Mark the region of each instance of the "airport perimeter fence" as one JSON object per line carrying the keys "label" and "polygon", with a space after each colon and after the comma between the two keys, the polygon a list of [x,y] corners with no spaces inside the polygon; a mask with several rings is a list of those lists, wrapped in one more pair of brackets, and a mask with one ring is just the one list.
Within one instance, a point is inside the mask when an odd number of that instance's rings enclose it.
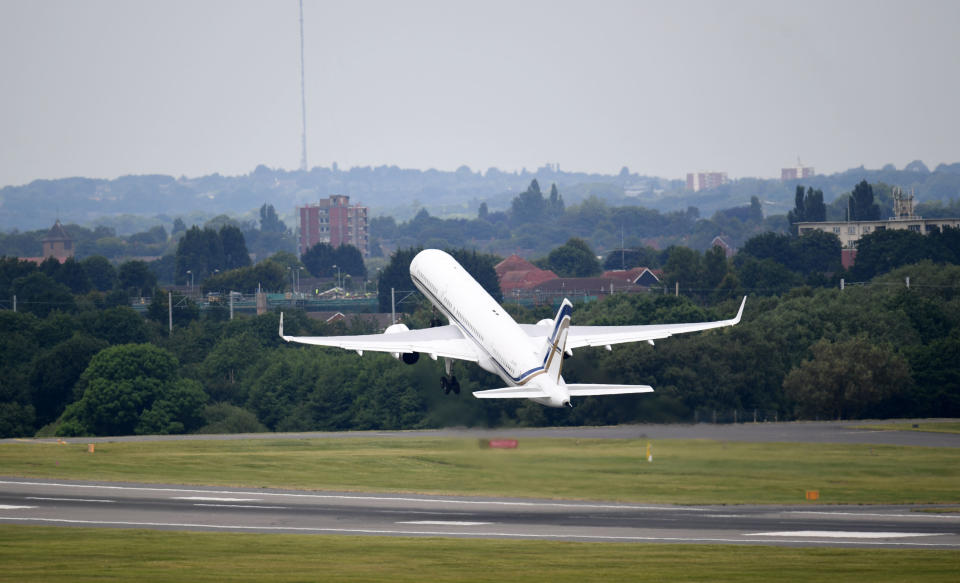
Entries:
{"label": "airport perimeter fence", "polygon": [[774,410],[754,409],[727,409],[699,408],[694,410],[693,423],[731,424],[742,423],[755,423],[776,422],[780,420],[778,411]]}

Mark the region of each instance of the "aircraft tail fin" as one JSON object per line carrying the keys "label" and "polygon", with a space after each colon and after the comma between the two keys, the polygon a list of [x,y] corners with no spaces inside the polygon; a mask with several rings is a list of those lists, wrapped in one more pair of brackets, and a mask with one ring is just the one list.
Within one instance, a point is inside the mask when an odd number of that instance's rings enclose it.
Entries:
{"label": "aircraft tail fin", "polygon": [[573,304],[565,298],[562,303],[553,322],[552,333],[546,339],[547,344],[543,364],[547,374],[554,382],[559,382],[569,329]]}

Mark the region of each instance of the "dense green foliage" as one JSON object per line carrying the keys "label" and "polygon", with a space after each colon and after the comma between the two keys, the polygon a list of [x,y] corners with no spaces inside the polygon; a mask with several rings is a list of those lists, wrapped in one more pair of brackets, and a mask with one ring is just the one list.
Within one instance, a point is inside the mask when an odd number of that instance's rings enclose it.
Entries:
{"label": "dense green foliage", "polygon": [[340,275],[348,275],[360,278],[365,278],[367,274],[362,255],[356,247],[346,244],[334,247],[328,243],[321,242],[308,249],[301,258],[304,265],[314,277],[332,277]]}
{"label": "dense green foliage", "polygon": [[[468,391],[496,388],[503,382],[475,366],[458,362],[454,368],[464,387],[463,396],[443,396],[438,383],[443,364],[424,359],[410,367],[388,356],[283,344],[277,336],[278,313],[226,322],[200,313],[176,323],[171,337],[163,324],[142,318],[127,307],[107,308],[99,291],[80,296],[71,310],[51,309],[45,314],[0,312],[0,434],[31,435],[50,422],[44,433],[85,434],[235,430],[392,429],[458,425],[535,425],[602,424],[649,420],[689,420],[699,411],[715,409],[757,410],[781,418],[830,418],[838,416],[960,416],[960,267],[929,262],[900,268],[873,280],[872,285],[845,289],[798,287],[781,296],[756,296],[748,300],[743,322],[736,327],[658,342],[656,347],[640,344],[579,350],[564,366],[567,381],[651,384],[658,391],[651,395],[581,399],[573,409],[549,409],[527,401],[471,399]],[[617,295],[575,308],[574,323],[601,325],[640,324],[728,318],[736,311],[739,293],[734,286],[724,299],[717,294],[695,299],[661,294]],[[285,316],[288,335],[375,332],[360,321],[349,328],[321,324],[293,311]],[[509,305],[519,321],[531,322],[552,315],[549,305],[533,311]],[[694,254],[701,266],[714,262],[727,268],[725,279],[741,277],[732,265]],[[407,322],[424,325],[435,316],[422,307]]]}

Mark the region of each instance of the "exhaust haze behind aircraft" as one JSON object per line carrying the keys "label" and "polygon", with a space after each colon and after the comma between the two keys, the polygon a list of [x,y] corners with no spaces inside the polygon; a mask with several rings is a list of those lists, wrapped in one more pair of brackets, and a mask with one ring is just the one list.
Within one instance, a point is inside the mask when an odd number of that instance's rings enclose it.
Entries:
{"label": "exhaust haze behind aircraft", "polygon": [[444,358],[446,375],[440,380],[445,393],[460,391],[459,383],[452,373],[452,359],[475,362],[485,370],[499,376],[507,385],[503,388],[472,392],[476,398],[526,398],[550,407],[570,406],[571,397],[653,392],[653,387],[642,385],[569,384],[564,381],[561,371],[564,355],[571,355],[573,349],[589,346],[604,346],[609,350],[613,344],[642,341],[652,342],[676,334],[735,325],[740,322],[746,301],[745,296],[736,316],[729,320],[697,323],[625,326],[570,326],[572,303],[564,299],[554,319],[541,321],[536,324],[518,324],[452,256],[440,250],[428,249],[417,254],[411,263],[410,272],[414,285],[449,319],[450,325],[410,331],[405,324],[393,324],[382,334],[347,336],[309,337],[284,335],[282,312],[279,333],[285,341],[355,350],[360,356],[365,351],[387,352],[409,364],[416,363],[422,352],[434,360]]}

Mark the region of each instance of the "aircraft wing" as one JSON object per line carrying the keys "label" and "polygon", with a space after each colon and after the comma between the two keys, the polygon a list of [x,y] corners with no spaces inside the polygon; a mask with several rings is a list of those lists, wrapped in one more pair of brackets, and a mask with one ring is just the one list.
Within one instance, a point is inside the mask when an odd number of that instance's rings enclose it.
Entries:
{"label": "aircraft wing", "polygon": [[283,334],[281,322],[280,336],[286,341],[322,346],[336,347],[356,351],[361,354],[366,351],[398,354],[418,352],[426,354],[433,358],[442,357],[477,362],[479,358],[478,352],[471,341],[465,338],[455,326],[449,325],[431,328],[378,334],[343,336],[288,336]]}
{"label": "aircraft wing", "polygon": [[[566,344],[566,348],[570,350],[577,348],[589,346],[609,346],[614,344],[643,341],[652,341],[669,337],[675,334],[685,333],[735,325],[740,322],[745,304],[745,296],[736,316],[731,319],[711,322],[647,325],[623,326],[570,326]],[[544,336],[543,326],[531,325],[521,325],[531,337]]]}

